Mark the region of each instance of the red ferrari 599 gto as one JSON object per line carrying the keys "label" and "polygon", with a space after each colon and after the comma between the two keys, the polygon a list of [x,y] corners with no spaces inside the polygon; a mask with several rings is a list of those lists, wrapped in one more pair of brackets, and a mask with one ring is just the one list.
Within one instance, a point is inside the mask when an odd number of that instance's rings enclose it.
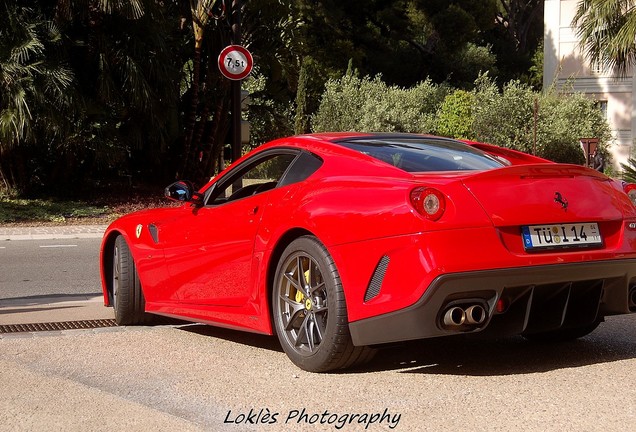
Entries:
{"label": "red ferrari 599 gto", "polygon": [[606,316],[636,312],[636,185],[626,185],[586,167],[553,163],[530,155],[485,144],[422,135],[337,133],[290,137],[273,141],[246,155],[197,191],[187,182],[176,182],[165,189],[167,197],[184,203],[180,206],[136,212],[114,221],[106,231],[101,248],[101,269],[105,304],[113,307],[118,324],[144,324],[153,314],[277,336],[292,362],[307,371],[324,371],[352,366],[370,360],[377,345],[406,340],[480,332],[496,335],[522,335],[526,338],[564,340],[583,336],[594,330]]}

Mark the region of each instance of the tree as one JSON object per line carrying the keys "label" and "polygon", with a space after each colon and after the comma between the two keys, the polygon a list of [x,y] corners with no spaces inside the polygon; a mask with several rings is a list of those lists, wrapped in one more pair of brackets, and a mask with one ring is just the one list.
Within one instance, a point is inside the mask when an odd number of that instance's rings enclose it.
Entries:
{"label": "tree", "polygon": [[437,82],[447,81],[453,84],[470,85],[481,70],[490,69],[495,60],[483,38],[486,31],[494,26],[497,9],[496,0],[485,0],[477,2],[470,0],[402,0],[390,2],[383,0],[361,0],[344,2],[335,0],[316,3],[305,0],[296,0],[301,23],[302,37],[305,41],[304,52],[313,56],[324,68],[326,78],[336,78],[344,72],[350,59],[361,74],[373,76],[380,73],[388,84],[411,86],[430,77]]}
{"label": "tree", "polygon": [[541,39],[537,36],[539,32],[542,36],[542,24],[544,0],[499,0],[500,11],[496,17],[497,26],[507,33],[509,38],[514,41],[515,46],[515,50],[524,53],[531,53]]}
{"label": "tree", "polygon": [[[558,93],[554,91],[540,93],[518,81],[509,81],[500,91],[491,78],[483,76],[478,79],[474,92],[473,118],[473,131],[476,140],[531,153],[554,161],[582,164],[585,160],[579,144],[580,137],[589,136],[599,137],[601,147],[603,152],[611,136],[608,123],[592,100],[579,93]],[[538,107],[536,123],[534,113],[535,106]],[[534,137],[536,125],[536,146]]]}
{"label": "tree", "polygon": [[578,3],[576,13],[572,22],[573,27],[577,27],[577,33],[585,55],[592,64],[599,64],[610,70],[616,70],[620,75],[624,75],[636,62],[636,0],[582,0]]}
{"label": "tree", "polygon": [[318,110],[312,118],[312,128],[314,132],[335,131],[384,132],[405,132],[432,133],[435,129],[435,114],[448,90],[447,86],[437,85],[428,80],[422,82],[411,88],[403,88],[396,86],[389,86],[381,80],[381,76],[360,78],[350,72],[340,79],[328,81]]}
{"label": "tree", "polygon": [[178,153],[180,159],[176,177],[188,177],[200,185],[208,180],[216,165],[228,129],[227,112],[229,108],[230,88],[229,83],[220,76],[216,67],[216,59],[222,48],[230,43],[232,7],[228,0],[189,0],[183,19],[192,25],[192,53],[183,68],[184,76],[182,82],[183,93],[182,102],[184,117],[184,129]]}
{"label": "tree", "polygon": [[[328,80],[318,111],[312,119],[312,125],[315,131],[356,131],[365,132],[384,131],[428,133],[437,132],[451,137],[473,139],[530,153],[558,162],[583,164],[584,156],[578,140],[582,136],[599,136],[602,152],[611,136],[607,121],[591,100],[580,94],[570,94],[551,92],[541,93],[518,81],[511,81],[505,84],[502,90],[486,75],[480,76],[473,91],[455,90],[426,81],[411,88],[388,86],[378,77],[372,79],[368,77],[360,78],[350,73],[337,80]],[[538,109],[535,123],[534,106]]]}
{"label": "tree", "polygon": [[[219,164],[224,148],[229,142],[229,121],[231,113],[230,81],[220,74],[217,64],[218,55],[224,47],[232,43],[244,45],[253,53],[256,59],[252,77],[242,83],[243,88],[250,88],[250,107],[251,137],[256,137],[256,143],[293,132],[287,110],[294,97],[289,87],[295,87],[298,78],[289,72],[297,69],[298,59],[293,53],[294,45],[289,41],[295,41],[296,35],[289,34],[295,29],[288,2],[273,2],[266,0],[243,1],[241,12],[241,41],[234,40],[235,15],[238,11],[235,2],[227,0],[190,0],[186,11],[187,21],[192,23],[194,49],[183,67],[185,75],[182,81],[182,104],[184,116],[184,129],[183,144],[179,146],[179,156],[182,162],[177,174],[201,184],[223,167]],[[211,9],[224,5],[226,14],[214,14]]]}
{"label": "tree", "polygon": [[537,56],[542,54],[544,0],[498,0],[498,8],[495,18],[495,25],[486,32],[485,41],[492,46],[492,51],[497,57],[497,65],[500,79],[505,82],[513,79],[517,79],[540,89],[542,85],[542,68],[537,69]]}
{"label": "tree", "polygon": [[81,107],[81,116],[76,119],[74,135],[68,137],[76,143],[74,151],[61,154],[55,159],[60,162],[52,169],[59,178],[50,183],[70,183],[77,185],[89,179],[99,182],[100,177],[118,176],[123,179],[138,178],[143,175],[146,179],[164,182],[165,153],[175,138],[178,128],[176,119],[178,90],[179,57],[175,55],[177,20],[172,18],[176,7],[173,2],[157,2],[153,0],[87,0],[81,1],[57,0],[54,16],[63,33],[68,52],[67,62],[76,75],[75,85],[82,97],[77,105]]}
{"label": "tree", "polygon": [[[360,81],[361,90],[377,93],[378,106],[367,100],[355,125],[356,129],[434,131],[434,115],[450,84],[469,91],[480,71],[502,71],[501,47],[488,38],[494,29],[513,25],[524,40],[530,41],[535,33],[522,31],[528,13],[505,13],[502,4],[531,8],[537,0],[412,0],[290,1],[242,0],[242,41],[232,40],[234,0],[51,0],[47,1],[5,0],[0,19],[1,107],[4,135],[0,140],[2,183],[55,187],[63,194],[76,193],[79,185],[88,191],[106,179],[163,182],[177,174],[201,184],[221,168],[221,155],[229,140],[230,82],[221,76],[216,65],[219,52],[229,43],[243,43],[253,53],[255,61],[253,74],[241,84],[250,91],[251,104],[247,116],[251,124],[251,146],[285,135],[309,130],[311,119],[327,119],[317,110],[327,81],[340,79],[347,70],[359,69],[361,76],[382,77]],[[26,42],[25,29],[33,28],[43,48],[32,49],[28,57],[15,55]],[[35,12],[16,21],[17,7]],[[496,24],[497,11],[503,12],[506,25]],[[530,46],[535,42],[514,41],[513,46]],[[22,162],[9,162],[23,152]],[[44,84],[45,80],[56,80],[57,84]]]}
{"label": "tree", "polygon": [[0,182],[4,189],[20,193],[27,192],[31,183],[37,181],[39,173],[28,161],[50,146],[55,147],[64,141],[70,127],[69,119],[73,111],[73,72],[64,64],[60,30],[37,4],[33,5],[28,1],[13,0],[5,3],[0,13]]}
{"label": "tree", "polygon": [[256,146],[272,139],[292,134],[296,131],[296,119],[298,119],[298,132],[301,133],[307,130],[308,115],[316,110],[317,100],[322,92],[325,78],[320,73],[324,70],[306,52],[305,41],[301,34],[301,22],[294,1],[251,0],[246,3],[243,18],[243,29],[244,43],[249,46],[255,58],[254,70],[249,78],[242,83],[244,89],[250,92],[250,102],[247,117],[250,123],[250,147]]}

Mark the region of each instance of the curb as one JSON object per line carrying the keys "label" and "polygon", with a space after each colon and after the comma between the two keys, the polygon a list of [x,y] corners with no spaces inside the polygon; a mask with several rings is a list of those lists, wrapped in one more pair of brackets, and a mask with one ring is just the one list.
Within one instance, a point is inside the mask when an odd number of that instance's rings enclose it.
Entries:
{"label": "curb", "polygon": [[112,308],[105,307],[103,295],[94,292],[94,294],[80,295],[37,296],[29,297],[4,299],[0,300],[0,325],[32,324],[38,323],[74,321],[105,319],[110,319],[114,317]]}
{"label": "curb", "polygon": [[100,238],[102,237],[108,225],[68,225],[66,226],[47,226],[25,227],[0,227],[0,241],[38,240],[57,239],[77,239]]}

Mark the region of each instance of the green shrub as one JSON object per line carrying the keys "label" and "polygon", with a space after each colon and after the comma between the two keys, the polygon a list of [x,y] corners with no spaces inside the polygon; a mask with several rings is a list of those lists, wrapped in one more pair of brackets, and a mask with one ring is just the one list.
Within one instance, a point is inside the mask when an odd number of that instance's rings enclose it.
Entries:
{"label": "green shrub", "polygon": [[558,93],[553,90],[543,94],[535,91],[529,86],[518,81],[510,81],[500,89],[488,75],[481,75],[476,81],[474,91],[454,90],[445,85],[438,85],[427,80],[410,89],[389,86],[378,76],[374,78],[360,78],[350,73],[339,79],[328,81],[319,107],[312,119],[313,132],[330,131],[396,132],[435,133],[456,138],[473,139],[534,154],[558,162],[584,164],[584,155],[579,143],[580,138],[598,138],[602,152],[607,156],[606,145],[610,138],[610,131],[607,122],[592,100],[581,94]]}
{"label": "green shrub", "polygon": [[474,102],[474,94],[463,90],[457,90],[446,96],[437,113],[436,120],[436,130],[439,135],[463,139],[473,139],[473,118],[472,109]]}
{"label": "green shrub", "polygon": [[599,138],[602,153],[606,153],[605,147],[610,137],[609,127],[600,110],[594,105],[594,101],[581,94],[563,94],[552,91],[539,97],[539,107],[537,129],[538,152],[540,156],[547,158],[556,162],[565,162],[581,164],[585,163],[584,155],[579,143],[580,138]]}
{"label": "green shrub", "polygon": [[602,152],[607,154],[605,147],[610,138],[610,130],[606,120],[593,101],[578,93],[561,93],[551,90],[544,94],[533,91],[530,87],[517,81],[508,82],[500,93],[492,80],[485,75],[477,80],[473,110],[474,120],[474,131],[476,139],[501,146],[523,151],[558,162],[581,164],[585,162],[584,155],[579,143],[580,138],[598,138]]}
{"label": "green shrub", "polygon": [[493,81],[486,75],[482,75],[476,82],[476,88],[474,89],[473,124],[474,135],[477,140],[531,153],[533,148],[532,133],[533,106],[536,95],[528,86],[522,84],[518,81],[512,81],[506,84],[501,92]]}
{"label": "green shrub", "polygon": [[447,87],[433,84],[429,79],[410,89],[405,89],[394,86],[387,86],[379,76],[360,78],[349,73],[340,79],[328,81],[318,110],[312,118],[312,128],[314,132],[328,131],[391,132],[410,132],[429,133],[435,130],[435,113],[448,90]]}

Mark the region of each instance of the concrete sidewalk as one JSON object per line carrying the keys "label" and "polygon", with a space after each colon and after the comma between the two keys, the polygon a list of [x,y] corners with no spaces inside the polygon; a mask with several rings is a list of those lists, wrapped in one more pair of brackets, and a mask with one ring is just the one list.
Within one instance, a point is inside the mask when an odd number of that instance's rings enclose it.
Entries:
{"label": "concrete sidewalk", "polygon": [[107,225],[62,225],[60,226],[13,226],[7,227],[0,226],[0,241],[25,240],[64,239],[77,238],[98,238],[102,237]]}
{"label": "concrete sidewalk", "polygon": [[55,295],[53,296],[40,296],[6,299],[0,299],[0,326],[4,325],[27,324],[60,322],[113,319],[114,315],[112,308],[104,307],[103,295]]}

